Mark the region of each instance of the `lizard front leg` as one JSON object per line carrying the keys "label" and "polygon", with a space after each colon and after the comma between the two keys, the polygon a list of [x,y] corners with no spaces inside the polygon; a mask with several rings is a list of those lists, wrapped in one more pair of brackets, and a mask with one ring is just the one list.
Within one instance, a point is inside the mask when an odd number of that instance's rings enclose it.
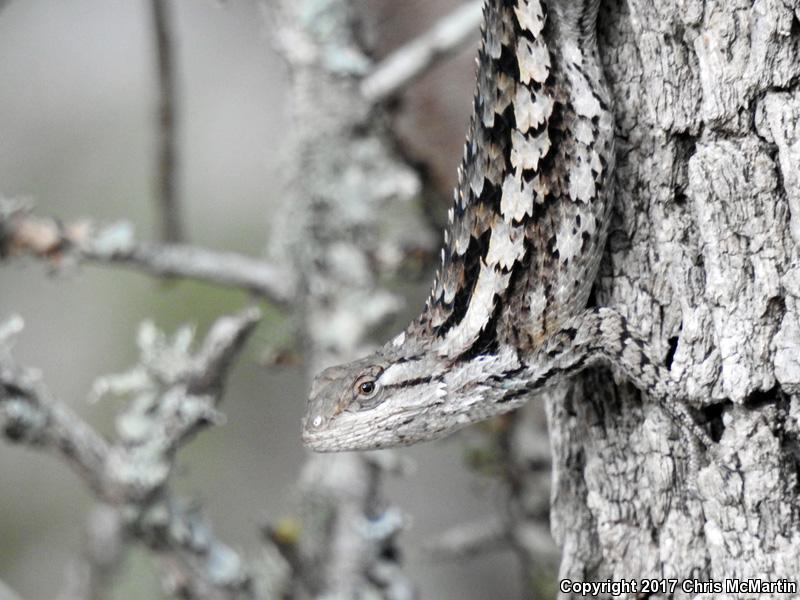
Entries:
{"label": "lizard front leg", "polygon": [[539,352],[559,365],[559,369],[578,371],[594,364],[605,364],[632,383],[649,398],[657,403],[690,438],[711,449],[715,445],[708,434],[697,424],[688,407],[682,400],[683,394],[667,368],[656,358],[651,345],[644,341],[643,337],[630,328],[626,319],[616,310],[609,308],[593,308],[572,319],[547,341]]}

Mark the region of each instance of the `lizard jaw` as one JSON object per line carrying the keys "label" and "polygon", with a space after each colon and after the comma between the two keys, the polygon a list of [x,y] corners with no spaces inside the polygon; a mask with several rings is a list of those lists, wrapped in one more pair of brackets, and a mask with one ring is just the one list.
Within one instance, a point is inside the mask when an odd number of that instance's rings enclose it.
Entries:
{"label": "lizard jaw", "polygon": [[[303,443],[308,449],[318,452],[331,452],[381,449],[408,445],[421,441],[438,438],[448,433],[448,429],[433,428],[429,426],[429,417],[424,410],[405,410],[394,413],[372,414],[342,413],[324,427],[304,426],[302,435]],[[439,422],[439,418],[432,421]]]}

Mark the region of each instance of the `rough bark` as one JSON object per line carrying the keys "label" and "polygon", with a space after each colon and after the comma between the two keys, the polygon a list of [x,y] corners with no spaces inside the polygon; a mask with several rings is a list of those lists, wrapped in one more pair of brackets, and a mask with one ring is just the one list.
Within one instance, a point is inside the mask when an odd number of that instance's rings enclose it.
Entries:
{"label": "rough bark", "polygon": [[[800,232],[800,7],[790,2],[606,0],[601,8],[600,45],[614,97],[617,126],[617,211],[596,292],[597,304],[615,306],[655,343],[701,420],[708,421],[718,446],[692,458],[668,417],[627,385],[617,385],[606,372],[593,372],[547,398],[554,456],[551,526],[563,553],[559,579],[586,581],[656,578],[706,581],[754,577],[795,580],[800,572],[800,502],[798,436],[800,432],[800,265],[797,260]],[[679,583],[674,598],[736,596],[686,593]]]}

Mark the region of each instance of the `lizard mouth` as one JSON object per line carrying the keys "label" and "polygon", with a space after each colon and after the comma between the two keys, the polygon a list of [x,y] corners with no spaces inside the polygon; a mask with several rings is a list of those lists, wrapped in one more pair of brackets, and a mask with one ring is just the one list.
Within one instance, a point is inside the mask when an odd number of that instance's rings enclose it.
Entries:
{"label": "lizard mouth", "polygon": [[305,447],[313,451],[322,453],[348,451],[358,451],[373,450],[395,445],[388,441],[384,444],[376,443],[376,437],[366,434],[362,435],[353,435],[353,433],[344,434],[339,431],[313,431],[308,429],[304,429],[302,435],[302,440]]}
{"label": "lizard mouth", "polygon": [[418,436],[412,439],[404,434],[409,426],[419,415],[419,411],[405,410],[391,415],[375,416],[367,421],[347,412],[342,413],[321,427],[315,427],[313,421],[305,422],[302,433],[302,440],[305,447],[316,452],[358,451],[373,450],[406,445],[420,441]]}
{"label": "lizard mouth", "polygon": [[302,440],[305,447],[316,452],[329,452],[370,449],[369,440],[370,436],[363,429],[363,424],[359,428],[357,423],[348,423],[347,415],[340,412],[327,422],[319,417],[309,417],[303,423]]}
{"label": "lizard mouth", "polygon": [[318,432],[314,432],[304,429],[302,433],[302,437],[303,445],[310,450],[320,452],[335,451],[335,448],[331,447],[330,443],[325,444],[325,436],[321,436]]}

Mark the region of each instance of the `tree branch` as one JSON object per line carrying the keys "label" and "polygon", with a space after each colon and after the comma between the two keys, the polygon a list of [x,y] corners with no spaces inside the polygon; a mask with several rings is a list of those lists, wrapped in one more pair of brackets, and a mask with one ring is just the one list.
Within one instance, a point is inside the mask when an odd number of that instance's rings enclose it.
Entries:
{"label": "tree branch", "polygon": [[235,316],[220,318],[212,327],[197,353],[190,353],[193,331],[187,328],[180,330],[171,338],[158,331],[152,323],[143,323],[138,336],[141,357],[140,364],[127,373],[105,377],[97,381],[94,392],[97,397],[109,394],[132,396],[133,400],[117,420],[119,442],[109,459],[110,475],[114,488],[122,488],[124,495],[142,498],[152,497],[169,476],[176,451],[203,427],[220,422],[224,419],[218,410],[223,382],[233,359],[261,317],[258,309],[248,309]]}
{"label": "tree branch", "polygon": [[0,199],[0,257],[11,255],[26,254],[49,260],[55,265],[86,262],[101,265],[126,267],[160,278],[187,278],[210,282],[222,286],[244,289],[279,304],[287,304],[293,297],[294,280],[287,270],[261,260],[230,252],[220,252],[187,245],[150,243],[135,241],[132,226],[126,221],[100,227],[86,220],[63,225],[54,219],[35,217],[30,213],[30,204]]}
{"label": "tree branch", "polygon": [[[138,340],[141,352],[141,363],[128,374],[100,379],[96,385],[96,394],[116,393],[133,397],[117,423],[118,435],[114,443],[109,443],[62,403],[48,395],[38,371],[16,367],[10,353],[13,338],[22,328],[18,317],[0,325],[0,427],[9,441],[56,451],[86,480],[99,499],[115,509],[126,534],[139,540],[170,564],[183,598],[256,599],[260,597],[239,555],[216,538],[197,510],[172,496],[168,484],[177,451],[198,430],[221,419],[217,406],[221,400],[222,384],[233,360],[261,316],[256,309],[248,309],[234,316],[222,318],[213,325],[197,352],[191,353],[192,331],[184,328],[170,339],[150,324],[142,325]],[[103,542],[113,541],[111,537],[103,536]],[[96,555],[99,548],[90,549]]]}
{"label": "tree branch", "polygon": [[0,426],[5,437],[14,443],[23,443],[59,454],[87,483],[98,495],[103,493],[103,470],[110,451],[107,441],[89,426],[68,407],[52,398],[43,383],[39,372],[31,369],[20,368],[10,360],[10,347],[12,338],[23,328],[22,318],[16,317],[0,325]]}
{"label": "tree branch", "polygon": [[176,137],[176,110],[177,84],[174,65],[174,46],[172,32],[172,7],[169,0],[151,0],[151,13],[154,32],[158,81],[159,116],[158,121],[158,155],[156,185],[158,206],[161,214],[161,241],[175,243],[185,240],[182,224],[180,205],[177,193],[177,182],[178,157]]}
{"label": "tree branch", "polygon": [[433,67],[438,61],[454,52],[475,36],[481,21],[481,10],[482,2],[478,0],[471,0],[443,18],[430,29],[406,45],[398,49],[381,61],[361,82],[361,92],[367,100],[373,103],[381,102],[405,89],[411,81],[419,77]]}

